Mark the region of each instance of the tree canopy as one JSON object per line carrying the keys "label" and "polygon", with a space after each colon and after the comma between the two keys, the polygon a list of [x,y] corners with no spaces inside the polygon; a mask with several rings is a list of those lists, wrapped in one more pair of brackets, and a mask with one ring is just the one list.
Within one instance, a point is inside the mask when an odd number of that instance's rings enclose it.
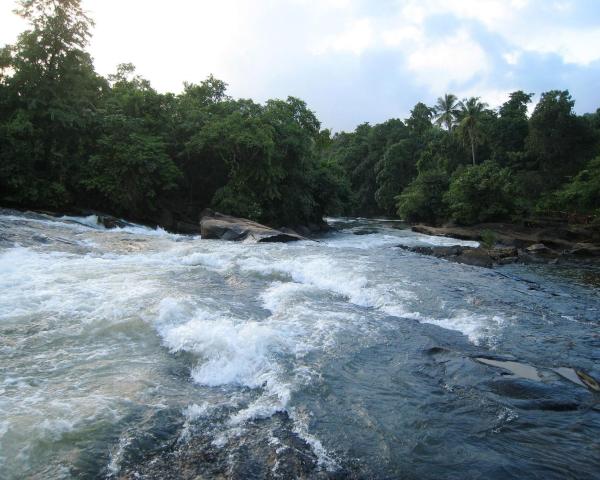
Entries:
{"label": "tree canopy", "polygon": [[410,221],[470,223],[545,214],[599,216],[600,158],[600,110],[581,116],[574,112],[575,101],[566,89],[543,92],[530,117],[528,108],[535,94],[517,90],[496,110],[491,109],[476,96],[459,101],[456,95],[446,92],[432,107],[418,101],[405,119],[395,118],[373,125],[364,122],[351,132],[332,133],[322,127],[315,113],[300,99],[291,97],[258,103],[248,99],[234,99],[227,94],[227,83],[212,76],[197,83],[185,83],[180,94],[158,92],[127,63],[117,66],[115,73],[105,78],[96,73],[87,48],[93,24],[78,0],[19,0],[17,11],[30,25],[15,42],[0,49],[0,200],[5,205],[49,209],[89,208],[175,228],[179,220],[195,222],[205,207],[281,226],[319,222],[324,215],[397,215]]}

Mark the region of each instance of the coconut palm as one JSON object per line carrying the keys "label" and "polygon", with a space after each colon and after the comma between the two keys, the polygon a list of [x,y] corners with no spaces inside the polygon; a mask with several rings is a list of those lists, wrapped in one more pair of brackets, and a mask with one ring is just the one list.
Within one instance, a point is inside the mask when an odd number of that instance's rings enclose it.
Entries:
{"label": "coconut palm", "polygon": [[436,118],[435,123],[439,126],[445,125],[447,130],[451,131],[456,122],[457,117],[460,112],[458,108],[459,103],[458,99],[455,95],[446,93],[443,97],[438,97],[434,110],[436,114]]}
{"label": "coconut palm", "polygon": [[462,100],[458,105],[460,109],[458,116],[459,124],[458,126],[464,141],[469,143],[471,147],[473,165],[476,164],[475,150],[476,144],[480,143],[481,139],[481,121],[488,104],[479,101],[481,97],[470,97],[472,98]]}

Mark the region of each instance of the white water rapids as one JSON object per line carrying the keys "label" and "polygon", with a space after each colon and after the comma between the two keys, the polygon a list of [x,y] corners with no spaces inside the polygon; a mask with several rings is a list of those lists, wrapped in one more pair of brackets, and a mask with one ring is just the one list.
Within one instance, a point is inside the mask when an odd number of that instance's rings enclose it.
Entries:
{"label": "white water rapids", "polygon": [[[209,434],[217,451],[243,435],[248,424],[283,411],[291,420],[293,432],[308,444],[324,470],[334,471],[340,465],[340,456],[313,431],[311,413],[297,401],[298,395],[323,381],[322,366],[339,356],[386,342],[399,321],[429,324],[461,334],[469,344],[493,349],[503,331],[515,321],[513,312],[481,303],[476,293],[463,288],[462,301],[450,300],[428,282],[432,272],[419,274],[415,254],[401,254],[393,245],[460,244],[469,242],[423,236],[403,229],[360,235],[345,231],[314,242],[287,244],[253,244],[203,240],[138,226],[109,230],[97,226],[95,218],[54,218],[10,212],[0,215],[0,335],[0,469],[6,477],[67,478],[96,474],[119,476],[122,457],[139,433],[139,425],[166,409],[174,409],[182,417],[183,429],[177,434],[180,442],[193,433],[193,424],[203,418],[212,418]],[[455,282],[460,283],[479,268],[451,265]],[[405,270],[385,260],[400,255],[412,259]]]}

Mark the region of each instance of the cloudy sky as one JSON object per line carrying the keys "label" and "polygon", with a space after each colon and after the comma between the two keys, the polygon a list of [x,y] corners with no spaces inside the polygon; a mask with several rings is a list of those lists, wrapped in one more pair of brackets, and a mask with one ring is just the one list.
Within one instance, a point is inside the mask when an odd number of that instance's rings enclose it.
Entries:
{"label": "cloudy sky", "polygon": [[[576,110],[582,113],[600,108],[600,0],[168,0],[82,0],[84,7],[96,21],[90,50],[101,75],[113,72],[117,63],[130,62],[160,91],[180,91],[183,81],[198,82],[211,73],[229,83],[229,93],[236,97],[250,97],[259,101],[293,95],[304,99],[327,127],[337,130],[350,130],[363,121],[377,123],[391,117],[405,118],[417,100],[432,104],[439,95],[450,91],[460,96],[479,95],[492,106],[502,104],[509,92],[519,89],[537,93],[551,89],[569,89],[576,100]],[[12,43],[24,25],[12,12],[14,0],[0,0],[0,44]]]}

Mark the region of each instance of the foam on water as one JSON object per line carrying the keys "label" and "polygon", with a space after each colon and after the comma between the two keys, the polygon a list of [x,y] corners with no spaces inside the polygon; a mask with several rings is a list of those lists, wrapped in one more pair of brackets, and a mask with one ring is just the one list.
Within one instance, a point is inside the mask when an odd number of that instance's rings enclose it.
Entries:
{"label": "foam on water", "polygon": [[480,345],[484,343],[493,346],[495,338],[506,324],[506,319],[498,315],[489,315],[477,314],[466,311],[460,311],[455,313],[452,317],[439,319],[426,318],[421,320],[424,323],[428,323],[436,325],[446,329],[458,331],[468,337],[470,341],[476,345]]}
{"label": "foam on water", "polygon": [[332,238],[323,240],[322,243],[328,247],[335,248],[348,248],[366,250],[383,247],[395,245],[399,243],[397,236],[374,233],[373,234],[357,235],[350,233],[344,233]]}
{"label": "foam on water", "polygon": [[165,344],[172,352],[185,351],[193,353],[204,360],[192,370],[192,376],[198,383],[209,386],[215,386],[232,384],[256,388],[268,382],[273,373],[274,366],[270,359],[272,352],[285,349],[285,340],[280,333],[267,325],[257,321],[244,321],[219,312],[212,312],[207,309],[199,308],[190,313],[179,302],[172,298],[167,298],[161,301],[158,322],[158,330]]}
{"label": "foam on water", "polygon": [[418,314],[407,309],[405,304],[407,300],[415,300],[415,293],[399,285],[391,285],[373,282],[369,278],[372,274],[372,268],[369,264],[358,261],[354,264],[343,263],[323,255],[308,255],[271,262],[263,262],[260,258],[252,257],[238,261],[240,268],[245,271],[250,271],[269,276],[275,274],[285,275],[295,282],[324,290],[343,297],[353,304],[361,307],[378,309],[390,314],[400,316],[414,317]]}
{"label": "foam on water", "polygon": [[[244,244],[215,241],[207,242],[135,225],[107,230],[92,217],[38,218],[13,217],[35,229],[57,228],[61,235],[87,242],[87,251],[60,250],[54,245],[0,249],[0,324],[11,336],[0,347],[0,354],[11,356],[13,372],[3,378],[0,388],[0,447],[17,443],[23,456],[35,457],[35,441],[55,441],[72,431],[84,430],[95,422],[118,422],[127,414],[124,405],[141,404],[150,378],[158,385],[156,365],[163,354],[185,352],[185,359],[193,358],[189,374],[197,386],[229,393],[226,418],[214,432],[215,445],[226,445],[228,438],[242,434],[247,422],[285,411],[294,424],[294,432],[308,443],[325,468],[335,468],[336,462],[308,427],[309,423],[295,402],[295,394],[321,377],[320,366],[313,358],[331,358],[360,341],[358,348],[382,342],[382,327],[391,328],[398,318],[408,318],[464,333],[473,343],[484,344],[497,336],[505,324],[504,316],[484,314],[466,306],[464,310],[441,309],[423,315],[420,304],[422,286],[400,267],[390,270],[384,261],[400,237],[390,233],[359,235],[340,233],[322,243],[301,242],[288,245]],[[198,403],[182,409],[186,433],[193,423],[212,416],[223,403]],[[114,447],[107,467],[115,473],[131,439],[126,431]],[[434,237],[439,245],[451,240]],[[10,215],[0,215],[0,220],[12,221]],[[98,369],[110,372],[100,379]],[[63,403],[54,402],[58,390]],[[428,241],[414,235],[416,242]]]}
{"label": "foam on water", "polygon": [[56,219],[65,222],[71,222],[75,223],[95,229],[100,230],[106,230],[105,226],[99,221],[99,217],[96,215],[91,215],[87,216],[61,216]]}

